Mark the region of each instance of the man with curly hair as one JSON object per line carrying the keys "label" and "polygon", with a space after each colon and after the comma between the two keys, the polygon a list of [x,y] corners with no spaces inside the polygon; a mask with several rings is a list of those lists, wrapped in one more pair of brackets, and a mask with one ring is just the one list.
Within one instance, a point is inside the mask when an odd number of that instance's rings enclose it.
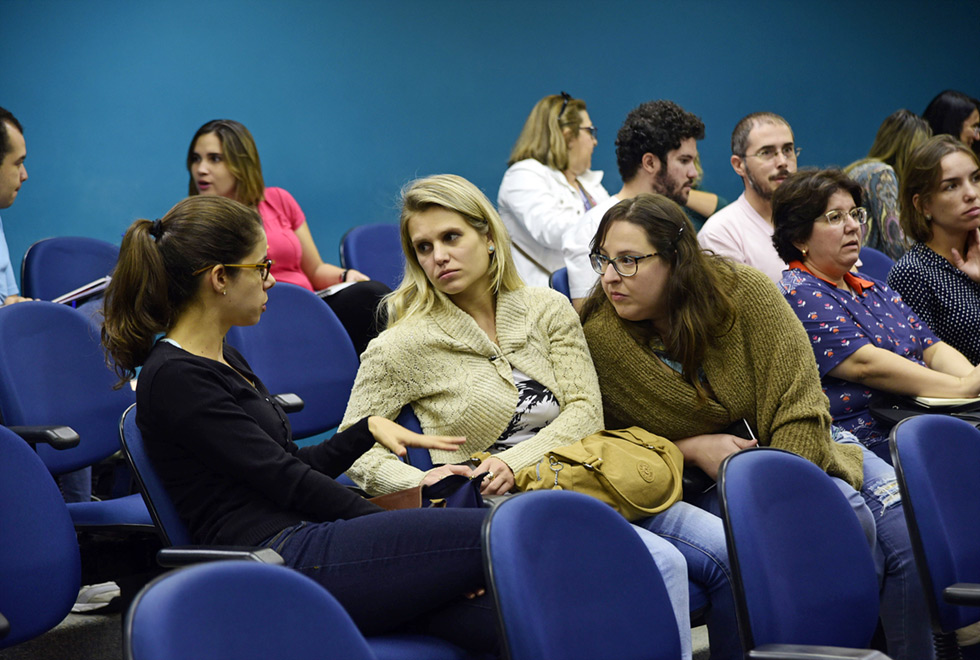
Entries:
{"label": "man with curly hair", "polygon": [[590,243],[603,215],[618,202],[630,199],[642,193],[660,193],[684,207],[687,202],[693,185],[699,175],[695,162],[698,155],[696,142],[704,138],[705,129],[702,120],[671,101],[659,100],[644,103],[632,110],[619,130],[615,143],[618,169],[624,184],[620,191],[588,211],[563,250],[569,277],[569,285],[572,299],[577,309],[597,279],[589,261]]}

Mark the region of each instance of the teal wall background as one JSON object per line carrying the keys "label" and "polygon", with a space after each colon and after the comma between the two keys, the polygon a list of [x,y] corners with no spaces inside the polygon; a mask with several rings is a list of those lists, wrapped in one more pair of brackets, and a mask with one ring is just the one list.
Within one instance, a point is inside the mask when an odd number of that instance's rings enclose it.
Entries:
{"label": "teal wall background", "polygon": [[85,235],[116,242],[135,217],[159,217],[188,191],[184,159],[192,133],[208,119],[233,117],[249,127],[258,143],[267,184],[288,188],[303,206],[322,255],[335,263],[341,234],[353,224],[396,220],[398,188],[413,177],[449,171],[471,178],[493,201],[512,145],[529,110],[541,96],[563,90],[586,100],[600,133],[593,166],[606,171],[606,188],[618,191],[613,138],[626,113],[640,101],[669,97],[704,119],[708,133],[701,145],[706,187],[734,199],[742,186],[728,165],[730,132],[741,115],[764,109],[781,113],[794,125],[803,165],[847,164],[865,153],[882,118],[902,106],[920,113],[936,92],[953,87],[980,96],[975,33],[980,21],[980,2],[844,1],[799,2],[679,0],[644,1],[384,0],[242,0],[137,2],[126,0],[0,0],[0,104],[14,112],[25,126],[30,179],[2,218],[15,262],[33,241],[56,234]]}

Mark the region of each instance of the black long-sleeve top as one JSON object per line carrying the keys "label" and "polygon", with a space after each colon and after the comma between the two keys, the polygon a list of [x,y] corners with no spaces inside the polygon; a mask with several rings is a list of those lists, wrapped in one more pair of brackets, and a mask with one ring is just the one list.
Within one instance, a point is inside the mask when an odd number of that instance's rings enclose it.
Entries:
{"label": "black long-sleeve top", "polygon": [[224,358],[233,368],[207,358],[194,355],[166,342],[157,342],[140,372],[137,390],[137,421],[149,455],[195,543],[230,545],[253,545],[300,521],[321,522],[348,519],[382,510],[333,480],[375,443],[365,419],[322,443],[301,449],[293,443],[287,416],[236,349],[225,346]]}

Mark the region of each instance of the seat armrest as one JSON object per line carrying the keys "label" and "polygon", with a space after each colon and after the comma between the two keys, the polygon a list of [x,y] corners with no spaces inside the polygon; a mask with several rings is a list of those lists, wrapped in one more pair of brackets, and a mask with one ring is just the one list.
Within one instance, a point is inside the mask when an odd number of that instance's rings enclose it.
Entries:
{"label": "seat armrest", "polygon": [[944,589],[943,593],[943,597],[946,602],[953,605],[980,606],[980,584],[974,583],[956,583]]}
{"label": "seat armrest", "polygon": [[294,413],[302,411],[305,405],[305,403],[301,397],[293,393],[283,393],[272,396],[275,400],[283,409],[287,413]]}
{"label": "seat armrest", "polygon": [[78,433],[68,426],[9,426],[8,428],[30,444],[45,443],[57,450],[69,449],[78,446],[80,439]]}
{"label": "seat armrest", "polygon": [[268,564],[280,565],[284,563],[283,559],[274,549],[261,547],[233,546],[175,546],[159,550],[157,554],[157,561],[162,567],[173,568],[197,563],[226,560],[242,560],[255,561]]}
{"label": "seat armrest", "polygon": [[766,644],[751,650],[746,657],[753,660],[891,660],[888,656],[876,650],[826,646],[783,644]]}

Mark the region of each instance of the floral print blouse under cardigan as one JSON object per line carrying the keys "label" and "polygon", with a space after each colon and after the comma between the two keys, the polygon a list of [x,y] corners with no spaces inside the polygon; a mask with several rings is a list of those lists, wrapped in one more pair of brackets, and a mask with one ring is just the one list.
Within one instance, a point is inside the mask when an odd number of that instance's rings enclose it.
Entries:
{"label": "floral print blouse under cardigan", "polygon": [[835,424],[854,434],[862,443],[869,447],[887,441],[888,433],[871,415],[869,407],[872,398],[879,390],[827,375],[831,370],[864,345],[872,344],[924,365],[923,350],[940,341],[902,301],[900,296],[880,281],[848,274],[844,276],[845,281],[857,294],[853,295],[814,275],[800,261],[793,261],[779,284],[785,297],[804,326],[811,341],[825,393],[830,401],[830,411]]}

